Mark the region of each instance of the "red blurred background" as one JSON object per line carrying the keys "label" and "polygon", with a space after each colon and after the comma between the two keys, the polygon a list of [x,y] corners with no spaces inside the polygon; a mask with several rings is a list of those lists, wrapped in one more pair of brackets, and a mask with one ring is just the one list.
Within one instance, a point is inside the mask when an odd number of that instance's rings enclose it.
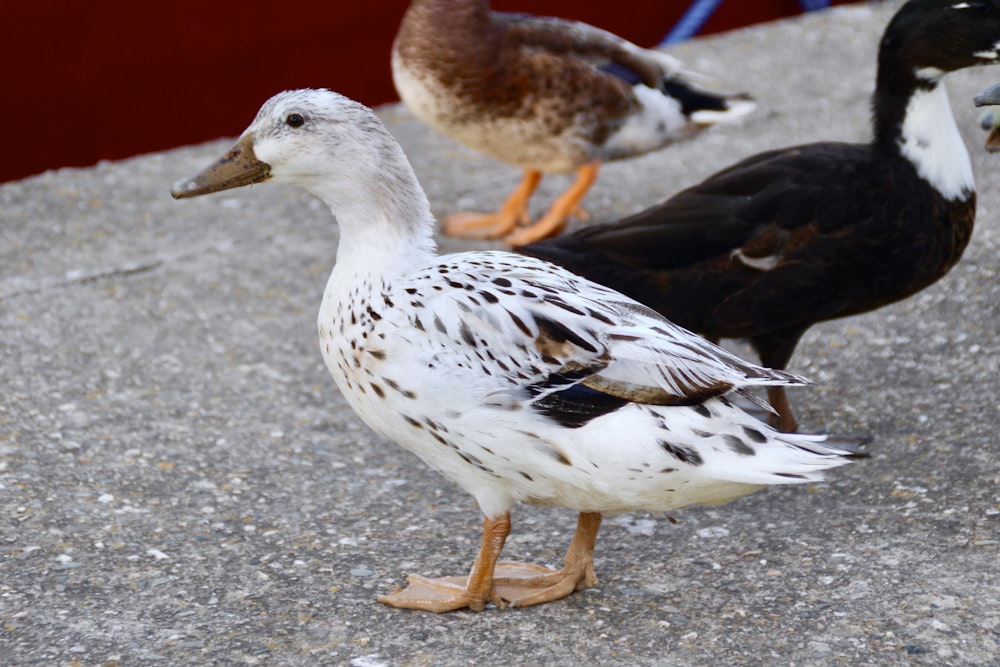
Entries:
{"label": "red blurred background", "polygon": [[[169,3],[99,0],[95,2],[8,2],[0,28],[0,60],[3,70],[4,101],[0,106],[0,143],[4,158],[0,163],[0,181],[12,180],[61,166],[88,166],[102,159],[115,159],[238,134],[267,97],[281,90],[300,87],[328,87],[371,105],[396,100],[388,65],[391,42],[409,0],[385,0],[293,3],[221,0],[214,2],[178,0]],[[612,3],[571,0],[493,0],[493,8],[559,16],[587,21],[648,47],[659,42],[688,7],[688,1],[618,0]],[[703,34],[800,13],[797,0],[724,1],[698,34]]]}

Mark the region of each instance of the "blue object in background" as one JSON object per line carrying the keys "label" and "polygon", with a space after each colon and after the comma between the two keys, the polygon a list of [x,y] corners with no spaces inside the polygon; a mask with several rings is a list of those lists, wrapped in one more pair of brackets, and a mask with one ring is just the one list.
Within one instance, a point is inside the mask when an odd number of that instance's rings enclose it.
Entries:
{"label": "blue object in background", "polygon": [[[694,36],[712,15],[722,0],[695,0],[689,8],[659,44],[661,46],[681,42]],[[811,11],[829,7],[830,0],[799,0],[800,5],[804,11]]]}

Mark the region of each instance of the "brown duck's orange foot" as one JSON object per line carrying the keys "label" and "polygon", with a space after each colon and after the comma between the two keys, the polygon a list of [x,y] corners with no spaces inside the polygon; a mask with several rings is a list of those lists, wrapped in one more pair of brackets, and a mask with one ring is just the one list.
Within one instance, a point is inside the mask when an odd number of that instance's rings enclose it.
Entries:
{"label": "brown duck's orange foot", "polygon": [[596,180],[599,173],[600,161],[594,161],[578,168],[576,178],[569,188],[558,197],[547,213],[533,225],[519,229],[506,237],[505,241],[513,247],[529,244],[557,234],[562,231],[570,217],[575,215],[586,220],[587,214],[582,211],[579,204]]}
{"label": "brown duck's orange foot", "polygon": [[519,214],[511,214],[502,210],[494,213],[461,212],[452,214],[445,218],[443,230],[446,235],[459,237],[486,240],[502,238],[511,232],[521,221],[530,221],[526,211]]}
{"label": "brown duck's orange foot", "polygon": [[444,232],[449,235],[467,238],[484,239],[494,239],[501,238],[513,231],[518,224],[530,223],[530,216],[528,212],[528,202],[541,180],[542,173],[534,170],[526,170],[520,183],[508,197],[500,209],[494,213],[473,213],[469,212],[452,214],[444,220]]}
{"label": "brown duck's orange foot", "polygon": [[565,227],[570,217],[575,217],[581,220],[587,220],[590,215],[580,208],[576,208],[567,214],[551,210],[545,215],[533,224],[521,227],[504,238],[505,242],[514,247],[522,246],[554,236],[561,232]]}

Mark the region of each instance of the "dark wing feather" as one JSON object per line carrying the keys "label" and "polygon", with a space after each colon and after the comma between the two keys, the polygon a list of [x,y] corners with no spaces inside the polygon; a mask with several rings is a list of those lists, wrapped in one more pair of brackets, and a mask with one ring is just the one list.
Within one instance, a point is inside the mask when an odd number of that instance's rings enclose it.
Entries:
{"label": "dark wing feather", "polygon": [[575,233],[519,248],[523,253],[551,261],[648,304],[674,322],[713,337],[751,336],[765,326],[775,330],[806,325],[831,316],[845,304],[829,290],[830,272],[838,272],[845,246],[862,252],[866,244],[864,227],[881,204],[877,196],[857,196],[856,187],[877,188],[882,176],[870,173],[871,147],[862,145],[820,143],[767,152],[746,159],[657,205],[614,224],[587,226]]}

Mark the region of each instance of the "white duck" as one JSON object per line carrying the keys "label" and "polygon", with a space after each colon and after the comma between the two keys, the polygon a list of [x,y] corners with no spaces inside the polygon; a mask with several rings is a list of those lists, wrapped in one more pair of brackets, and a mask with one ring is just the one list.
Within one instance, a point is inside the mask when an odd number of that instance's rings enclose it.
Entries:
{"label": "white duck", "polygon": [[[801,384],[799,377],[746,363],[622,295],[540,260],[499,251],[436,255],[430,206],[403,152],[373,112],[362,105],[327,90],[299,90],[279,94],[267,102],[227,156],[198,175],[175,185],[173,195],[180,199],[263,181],[297,184],[327,202],[342,228],[336,263],[326,288],[318,322],[323,357],[340,390],[365,424],[409,450],[474,496],[485,515],[482,548],[468,577],[410,578],[408,587],[379,598],[387,605],[440,612],[462,608],[481,610],[488,601],[524,606],[558,599],[595,583],[592,554],[602,515],[632,510],[669,511],[690,505],[723,503],[767,485],[816,481],[824,469],[844,464],[852,454],[823,444],[823,437],[778,433],[735,407],[730,394],[761,386]],[[510,510],[517,501],[570,508],[581,515],[562,570],[497,560],[510,529]]]}

